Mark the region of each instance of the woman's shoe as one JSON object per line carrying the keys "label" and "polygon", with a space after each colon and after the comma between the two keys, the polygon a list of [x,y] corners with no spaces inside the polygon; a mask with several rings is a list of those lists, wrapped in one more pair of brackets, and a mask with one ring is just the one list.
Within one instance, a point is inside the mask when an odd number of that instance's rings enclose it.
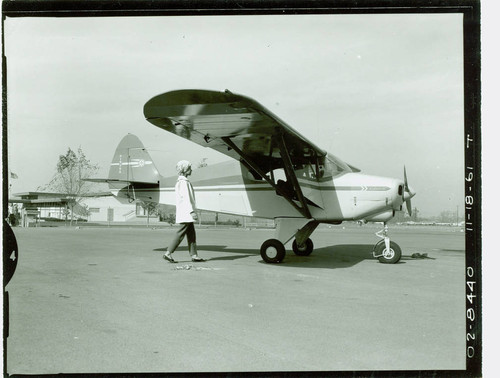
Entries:
{"label": "woman's shoe", "polygon": [[193,262],[204,262],[205,260],[197,256],[193,256],[192,259]]}
{"label": "woman's shoe", "polygon": [[165,254],[164,253],[163,258],[171,263],[176,263],[176,261],[169,255]]}

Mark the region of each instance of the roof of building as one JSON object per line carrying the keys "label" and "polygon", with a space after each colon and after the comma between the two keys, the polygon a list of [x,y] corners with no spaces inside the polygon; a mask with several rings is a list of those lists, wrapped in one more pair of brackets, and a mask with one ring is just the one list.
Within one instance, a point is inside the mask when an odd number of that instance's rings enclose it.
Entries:
{"label": "roof of building", "polygon": [[[24,192],[20,193],[15,193],[12,197],[8,199],[9,203],[16,203],[39,204],[49,203],[53,204],[56,203],[65,204],[74,201],[76,196],[68,194],[61,193],[39,192]],[[101,192],[99,193],[90,193],[80,197],[105,197],[113,195],[108,192]]]}

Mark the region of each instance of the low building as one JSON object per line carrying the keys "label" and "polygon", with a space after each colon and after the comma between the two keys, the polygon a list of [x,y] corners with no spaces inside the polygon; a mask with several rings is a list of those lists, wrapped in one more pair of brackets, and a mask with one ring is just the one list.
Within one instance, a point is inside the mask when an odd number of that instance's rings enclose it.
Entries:
{"label": "low building", "polygon": [[9,198],[10,213],[16,212],[19,218],[19,225],[23,227],[36,226],[41,222],[54,221],[62,221],[69,220],[71,216],[70,208],[73,207],[73,219],[77,221],[82,220],[88,222],[138,222],[143,223],[158,220],[158,216],[148,217],[147,211],[137,202],[130,203],[125,199],[119,199],[108,193],[93,194],[85,197],[76,204],[74,197],[64,194],[58,193],[36,192],[15,193],[13,198]]}
{"label": "low building", "polygon": [[30,192],[26,192],[22,193],[15,193],[13,198],[9,198],[10,212],[14,212],[19,219],[19,225],[23,227],[27,227],[32,223],[36,224],[43,219],[51,218],[58,219],[65,219],[68,209],[74,201],[73,199],[64,194],[58,193]]}
{"label": "low building", "polygon": [[[96,196],[85,198],[82,202],[86,207],[88,212],[87,221],[90,222],[138,222],[140,223],[147,222],[148,218],[147,210],[139,203],[135,201],[131,203],[126,199],[119,198],[109,194],[108,195]],[[149,216],[149,221],[156,221],[160,219],[156,216]]]}

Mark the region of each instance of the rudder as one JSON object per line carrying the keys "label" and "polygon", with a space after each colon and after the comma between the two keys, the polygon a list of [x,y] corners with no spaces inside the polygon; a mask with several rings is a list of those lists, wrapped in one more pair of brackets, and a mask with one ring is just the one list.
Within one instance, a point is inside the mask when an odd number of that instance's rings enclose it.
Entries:
{"label": "rudder", "polygon": [[127,134],[120,142],[116,150],[110,166],[108,177],[111,180],[115,180],[142,183],[158,183],[160,179],[160,175],[156,167],[153,162],[151,157],[138,137],[132,134]]}

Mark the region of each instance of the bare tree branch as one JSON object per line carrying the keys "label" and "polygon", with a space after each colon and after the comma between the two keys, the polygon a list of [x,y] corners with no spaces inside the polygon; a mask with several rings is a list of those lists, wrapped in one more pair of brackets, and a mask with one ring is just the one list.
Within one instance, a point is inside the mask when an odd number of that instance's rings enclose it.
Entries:
{"label": "bare tree branch", "polygon": [[[93,164],[86,157],[80,146],[76,154],[70,147],[67,151],[65,155],[60,155],[56,168],[56,172],[54,176],[51,180],[42,190],[48,189],[60,193],[65,194],[73,199],[69,206],[73,215],[74,206],[80,204],[84,196],[90,193],[92,189],[92,183],[84,180],[91,177],[99,170],[98,164]],[[72,215],[71,220],[74,220]]]}

